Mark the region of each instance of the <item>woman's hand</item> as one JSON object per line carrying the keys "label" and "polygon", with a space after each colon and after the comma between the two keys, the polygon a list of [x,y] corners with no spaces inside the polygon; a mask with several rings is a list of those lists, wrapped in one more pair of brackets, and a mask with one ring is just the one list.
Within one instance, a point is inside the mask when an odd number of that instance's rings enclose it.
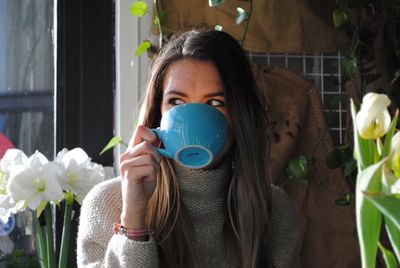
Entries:
{"label": "woman's hand", "polygon": [[159,143],[159,141],[151,129],[141,125],[137,129],[134,135],[130,141],[127,150],[120,157],[120,173],[122,177],[122,203],[121,224],[127,228],[140,229],[144,229],[146,213],[148,202],[154,191],[156,186],[157,173],[159,173],[161,157],[157,151],[153,144]]}

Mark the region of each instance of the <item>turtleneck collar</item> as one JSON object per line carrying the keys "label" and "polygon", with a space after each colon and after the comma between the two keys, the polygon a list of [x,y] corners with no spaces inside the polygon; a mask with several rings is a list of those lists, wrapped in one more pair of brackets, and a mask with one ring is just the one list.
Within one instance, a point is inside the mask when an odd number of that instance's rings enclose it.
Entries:
{"label": "turtleneck collar", "polygon": [[198,256],[198,260],[200,260],[200,267],[238,267],[238,258],[233,254],[228,255],[226,244],[225,229],[227,202],[227,194],[231,178],[231,162],[226,160],[217,168],[208,170],[202,169],[191,169],[176,165],[175,170],[178,182],[181,199],[190,217],[193,228],[193,233]]}
{"label": "turtleneck collar", "polygon": [[177,178],[181,196],[185,200],[186,198],[195,199],[211,199],[225,197],[228,189],[231,177],[231,161],[224,161],[220,166],[214,169],[193,169],[184,167],[177,164],[175,166],[175,171]]}

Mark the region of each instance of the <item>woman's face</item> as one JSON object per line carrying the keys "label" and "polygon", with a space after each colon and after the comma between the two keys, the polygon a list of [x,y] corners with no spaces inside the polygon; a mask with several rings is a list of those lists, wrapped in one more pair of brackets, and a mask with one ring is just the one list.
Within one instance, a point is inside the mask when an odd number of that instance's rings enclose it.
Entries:
{"label": "woman's face", "polygon": [[204,61],[188,59],[182,59],[171,64],[168,68],[163,80],[163,95],[161,109],[162,114],[164,113],[174,106],[189,102],[208,104],[221,111],[225,116],[229,123],[230,119],[225,102],[224,89],[218,71],[214,65],[208,61]]}
{"label": "woman's face", "polygon": [[[227,109],[222,82],[218,71],[214,64],[208,61],[204,61],[188,59],[183,59],[175,62],[170,65],[167,70],[163,80],[163,95],[161,107],[161,113],[163,114],[170,109],[177,105],[190,102],[206,104],[210,105],[222,112],[230,125],[231,125],[231,119]],[[221,157],[228,151],[232,143],[232,138],[230,134]]]}

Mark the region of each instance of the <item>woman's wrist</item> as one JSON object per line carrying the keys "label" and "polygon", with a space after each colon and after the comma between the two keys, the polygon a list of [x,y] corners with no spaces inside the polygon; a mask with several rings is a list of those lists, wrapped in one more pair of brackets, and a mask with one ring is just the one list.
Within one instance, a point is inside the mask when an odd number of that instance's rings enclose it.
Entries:
{"label": "woman's wrist", "polygon": [[121,224],[117,223],[116,222],[113,226],[113,233],[119,235],[123,235],[130,239],[138,241],[147,241],[149,240],[149,236],[153,234],[153,232],[152,230],[144,229],[133,229],[127,228]]}
{"label": "woman's wrist", "polygon": [[125,226],[126,228],[140,230],[145,229],[145,222],[146,214],[144,213],[138,213],[134,214],[132,213],[130,214],[122,213],[120,218],[121,220],[121,225]]}

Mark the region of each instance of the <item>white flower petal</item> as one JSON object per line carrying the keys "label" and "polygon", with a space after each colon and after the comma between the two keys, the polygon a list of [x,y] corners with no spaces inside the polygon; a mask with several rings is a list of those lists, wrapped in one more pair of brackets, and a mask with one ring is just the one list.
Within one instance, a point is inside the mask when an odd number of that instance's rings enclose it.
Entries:
{"label": "white flower petal", "polygon": [[49,162],[47,158],[41,153],[38,151],[37,151],[32,155],[30,156],[27,162],[28,169],[29,168],[34,169],[38,169]]}
{"label": "white flower petal", "polygon": [[28,158],[21,150],[17,149],[8,149],[1,160],[0,161],[0,171],[5,172],[9,172],[9,169],[14,165],[25,165],[28,159]]}
{"label": "white flower petal", "polygon": [[7,209],[9,209],[15,206],[15,203],[11,196],[12,195],[0,195],[0,207]]}
{"label": "white flower petal", "polygon": [[9,216],[10,218],[11,211],[8,209],[7,209],[0,207],[0,217],[1,221],[6,222],[8,222]]}
{"label": "white flower petal", "polygon": [[374,139],[379,138],[385,135],[388,130],[390,125],[391,119],[390,115],[387,109],[387,106],[390,105],[390,101],[386,95],[373,93],[368,93],[363,99],[360,111],[356,114],[356,125],[360,136],[366,139]]}
{"label": "white flower petal", "polygon": [[74,149],[63,154],[59,159],[63,164],[64,162],[65,167],[67,167],[69,166],[71,161],[73,161],[79,165],[84,164],[85,164],[88,162],[90,162],[90,159],[84,150],[80,148],[74,148]]}
{"label": "white flower petal", "polygon": [[390,99],[385,94],[381,94],[372,92],[365,94],[363,98],[362,103],[361,109],[366,108],[375,107],[379,110],[382,110],[389,106],[391,103]]}
{"label": "white flower petal", "polygon": [[392,185],[391,189],[391,193],[394,194],[400,194],[400,179],[399,179]]}
{"label": "white flower petal", "polygon": [[393,151],[400,150],[400,131],[397,131],[394,135],[391,142],[391,151]]}
{"label": "white flower petal", "polygon": [[56,162],[60,162],[63,157],[68,151],[68,150],[69,149],[65,148],[63,149],[57,153],[56,159],[55,160]]}
{"label": "white flower petal", "polygon": [[41,157],[39,155],[39,158],[33,159],[31,167],[27,167],[21,172],[11,172],[8,184],[7,185],[7,190],[12,196],[15,201],[19,201],[26,200],[27,205],[35,210],[42,200],[45,201],[58,201],[62,199],[63,195],[62,190],[57,180],[57,176],[59,175],[60,166],[53,162],[50,162],[42,165],[38,165]]}

